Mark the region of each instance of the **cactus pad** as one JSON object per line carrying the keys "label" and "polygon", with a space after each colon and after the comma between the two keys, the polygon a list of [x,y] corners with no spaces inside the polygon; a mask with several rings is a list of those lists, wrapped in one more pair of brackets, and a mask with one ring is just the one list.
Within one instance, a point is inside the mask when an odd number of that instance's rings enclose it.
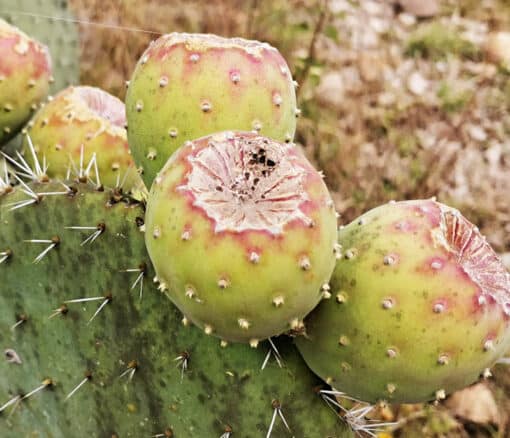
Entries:
{"label": "cactus pad", "polygon": [[281,369],[273,357],[261,371],[267,349],[265,345],[253,350],[245,345],[231,345],[221,348],[218,339],[205,336],[198,328],[181,324],[181,316],[169,301],[153,286],[152,271],[144,248],[142,208],[125,202],[116,193],[98,192],[79,184],[32,184],[1,197],[0,268],[3,289],[0,298],[0,337],[5,357],[0,363],[0,428],[3,437],[36,436],[69,437],[73,436],[124,437],[160,436],[165,437],[268,437],[311,436],[344,438],[352,435],[315,392],[318,383],[286,339],[274,340],[284,362]]}

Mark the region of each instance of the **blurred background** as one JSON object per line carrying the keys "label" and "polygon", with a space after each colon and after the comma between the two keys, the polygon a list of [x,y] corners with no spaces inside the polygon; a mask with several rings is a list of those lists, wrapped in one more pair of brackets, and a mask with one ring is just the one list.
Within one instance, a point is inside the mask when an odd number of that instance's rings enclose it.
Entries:
{"label": "blurred background", "polygon": [[[276,46],[286,58],[297,81],[301,113],[296,140],[319,169],[323,170],[344,224],[374,206],[388,201],[436,196],[440,201],[458,208],[478,226],[510,267],[510,0],[308,0],[69,0],[71,11],[79,20],[80,74],[82,83],[101,87],[122,98],[136,62],[151,40],[171,31],[204,32],[262,40]],[[401,420],[400,425],[379,437],[510,437],[508,424],[510,408],[510,365],[497,365],[492,378],[454,395],[441,405],[380,406],[376,417],[386,421]]]}

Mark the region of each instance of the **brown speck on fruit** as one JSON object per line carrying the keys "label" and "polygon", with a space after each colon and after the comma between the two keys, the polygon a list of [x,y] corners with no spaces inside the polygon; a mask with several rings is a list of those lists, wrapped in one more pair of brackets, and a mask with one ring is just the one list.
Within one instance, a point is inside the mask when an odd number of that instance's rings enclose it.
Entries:
{"label": "brown speck on fruit", "polygon": [[438,358],[439,359],[437,361],[439,365],[448,365],[449,361],[449,356],[445,354],[441,354]]}
{"label": "brown speck on fruit", "polygon": [[393,299],[389,298],[386,298],[382,301],[381,306],[384,307],[382,308],[387,310],[393,308],[394,304]]}
{"label": "brown speck on fruit", "polygon": [[392,359],[396,357],[397,356],[397,352],[396,349],[392,348],[388,348],[386,352],[388,358]]}
{"label": "brown speck on fruit", "polygon": [[389,254],[385,256],[384,255],[383,264],[387,266],[395,265],[397,261],[397,259],[394,255],[390,254]]}
{"label": "brown speck on fruit", "polygon": [[311,268],[311,264],[310,259],[306,256],[302,256],[299,261],[299,265],[302,270],[306,271],[310,269]]}
{"label": "brown speck on fruit", "polygon": [[220,289],[226,289],[229,285],[229,281],[225,278],[220,278],[217,284]]}
{"label": "brown speck on fruit", "polygon": [[284,297],[280,295],[273,298],[272,302],[275,307],[281,307],[284,303]]}
{"label": "brown speck on fruit", "polygon": [[346,335],[341,335],[343,336],[340,336],[338,343],[341,346],[348,346],[350,344],[350,340],[349,339]]}

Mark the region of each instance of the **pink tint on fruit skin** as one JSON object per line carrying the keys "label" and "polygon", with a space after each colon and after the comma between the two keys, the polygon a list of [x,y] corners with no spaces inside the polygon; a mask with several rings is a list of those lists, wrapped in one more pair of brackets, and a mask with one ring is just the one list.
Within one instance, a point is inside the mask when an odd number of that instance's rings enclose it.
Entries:
{"label": "pink tint on fruit skin", "polygon": [[[210,235],[207,241],[211,246],[215,246],[224,239],[225,234],[229,234],[230,238],[238,242],[241,247],[248,251],[253,244],[253,239],[262,236],[269,240],[277,243],[279,247],[283,250],[285,245],[285,240],[289,232],[296,230],[307,230],[308,241],[316,241],[319,237],[321,231],[319,225],[311,228],[300,220],[294,220],[286,224],[282,234],[274,234],[268,230],[245,230],[240,232],[228,231],[223,231],[215,234],[214,229],[216,224],[214,219],[208,216],[202,208],[194,205],[195,199],[192,193],[185,191],[177,191],[176,188],[182,184],[179,182],[173,187],[168,190],[169,194],[177,193],[184,198],[188,211],[191,216],[198,216],[209,223]],[[192,225],[189,225],[192,230]]]}
{"label": "pink tint on fruit skin", "polygon": [[17,71],[25,69],[27,65],[32,67],[31,79],[39,79],[42,75],[51,75],[51,68],[49,56],[45,47],[36,45],[33,41],[28,41],[28,49],[26,53],[22,55],[16,51],[16,46],[22,38],[16,35],[12,37],[0,39],[0,54],[12,52],[9,58],[12,62],[0,62],[0,73],[6,76],[10,76]]}
{"label": "pink tint on fruit skin", "polygon": [[435,201],[427,200],[418,205],[412,205],[408,207],[413,213],[413,215],[419,218],[424,216],[428,221],[429,225],[434,228],[440,226],[441,222],[441,211]]}
{"label": "pink tint on fruit skin", "polygon": [[[244,250],[248,250],[253,244],[253,240],[262,236],[276,244],[280,249],[284,250],[287,234],[293,231],[306,230],[305,236],[309,242],[317,241],[321,235],[321,227],[316,223],[312,226],[297,218],[285,224],[283,233],[275,234],[268,230],[259,229],[255,230],[232,231],[214,232],[216,224],[215,220],[207,215],[203,208],[195,206],[195,196],[188,190],[177,190],[186,181],[186,177],[192,170],[192,166],[189,160],[190,156],[194,157],[210,143],[194,142],[194,147],[183,148],[178,154],[174,163],[182,166],[181,179],[167,188],[167,195],[170,199],[175,196],[183,198],[190,215],[202,217],[208,222],[211,234],[208,241],[213,246],[224,238],[225,233],[229,234],[231,239],[235,239]],[[311,188],[316,185],[322,186],[323,182],[321,177],[305,159],[303,155],[296,149],[286,150],[289,156],[297,158],[301,166],[307,171],[303,186],[308,192],[312,192]],[[307,216],[313,220],[322,209],[326,210],[326,199],[309,199],[301,202],[299,209]]]}
{"label": "pink tint on fruit skin", "polygon": [[389,227],[389,232],[393,233],[397,232],[398,233],[402,232],[405,233],[411,233],[419,230],[419,226],[410,220],[406,219],[403,220],[398,220],[391,224],[390,229]]}

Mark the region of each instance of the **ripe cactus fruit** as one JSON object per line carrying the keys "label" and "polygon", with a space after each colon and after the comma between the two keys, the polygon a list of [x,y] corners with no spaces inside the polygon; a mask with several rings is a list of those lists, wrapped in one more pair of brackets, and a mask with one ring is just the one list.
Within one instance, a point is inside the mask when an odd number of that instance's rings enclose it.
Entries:
{"label": "ripe cactus fruit", "polygon": [[290,71],[284,59],[276,49],[265,43],[237,38],[230,39],[212,35],[173,33],[161,37],[150,45],[142,56],[129,83],[126,99],[126,108],[129,127],[128,134],[129,143],[135,160],[143,169],[143,178],[148,188],[171,154],[186,141],[225,130],[252,130],[279,141],[291,141],[294,135],[297,115],[295,90]]}
{"label": "ripe cactus fruit", "polygon": [[51,76],[51,62],[48,50],[45,46],[34,40],[16,28],[0,18],[0,146],[5,143],[17,133],[28,120],[40,101],[47,97]]}
{"label": "ripe cactus fruit", "polygon": [[32,184],[0,197],[0,255],[0,277],[3,283],[0,298],[0,331],[4,356],[0,363],[0,428],[3,437],[35,436],[70,437],[142,437],[146,436],[205,437],[289,437],[332,437],[345,438],[353,436],[314,390],[320,382],[308,369],[288,339],[276,339],[275,343],[283,360],[281,369],[272,357],[262,369],[267,348],[250,349],[247,345],[231,345],[221,348],[218,340],[204,335],[199,329],[181,322],[182,317],[172,304],[156,290],[143,236],[143,209],[114,193],[96,191],[81,183],[51,183]]}
{"label": "ripe cactus fruit", "polygon": [[114,187],[123,181],[123,188],[129,190],[141,180],[129,152],[125,127],[125,113],[124,104],[117,98],[98,88],[86,86],[67,87],[58,94],[37,113],[28,132],[41,162],[45,160],[48,164],[48,177],[65,178],[70,168],[78,168],[81,162],[97,164],[102,183],[108,187]]}
{"label": "ripe cactus fruit", "polygon": [[334,247],[336,243],[336,214],[328,191],[320,175],[294,145],[283,144],[249,132],[222,132],[186,144],[173,155],[155,180],[148,200],[146,243],[158,277],[169,289],[167,294],[186,316],[209,333],[230,341],[247,342],[256,345],[258,341],[291,329],[299,329],[305,315],[313,309],[327,291],[327,284],[335,263]]}
{"label": "ripe cactus fruit", "polygon": [[[20,29],[47,46],[54,59],[52,67],[52,81],[50,85],[50,94],[54,94],[68,86],[78,83],[80,70],[80,52],[79,29],[76,18],[70,9],[67,0],[2,0],[2,9],[0,13],[0,17]],[[30,11],[29,15],[20,11]],[[58,19],[51,18],[58,17]]]}
{"label": "ripe cactus fruit", "polygon": [[319,305],[306,321],[307,337],[296,340],[298,347],[310,368],[335,387],[367,402],[385,398],[397,402],[414,402],[438,399],[477,380],[510,347],[510,276],[495,253],[476,228],[456,210],[432,200],[420,200],[385,204],[370,211],[339,231],[339,238],[344,256],[338,262],[332,278],[332,299]]}

